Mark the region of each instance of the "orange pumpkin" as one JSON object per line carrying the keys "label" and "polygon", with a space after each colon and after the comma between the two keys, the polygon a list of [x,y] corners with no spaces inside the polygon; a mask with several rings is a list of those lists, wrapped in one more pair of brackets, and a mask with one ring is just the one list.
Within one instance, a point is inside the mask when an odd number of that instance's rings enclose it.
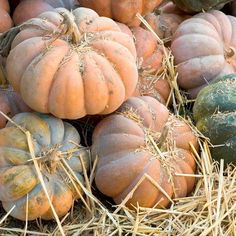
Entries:
{"label": "orange pumpkin", "polygon": [[[163,40],[165,44],[169,46],[171,44],[169,44],[171,40],[174,33],[181,22],[190,17],[180,10],[171,2],[168,2],[162,6],[155,11],[155,12],[147,14],[145,17],[145,19],[150,26],[151,26],[154,31],[159,37],[159,38]],[[143,28],[146,28],[146,25],[142,25]]]}
{"label": "orange pumpkin", "polygon": [[194,177],[189,177],[184,174],[194,174],[196,166],[194,158],[190,151],[190,142],[198,149],[197,138],[190,127],[187,122],[170,114],[166,107],[153,98],[152,97],[133,97],[124,103],[116,114],[110,115],[98,124],[93,134],[92,155],[94,157],[98,156],[98,160],[95,178],[96,185],[102,193],[113,198],[118,205],[125,199],[127,200],[126,205],[131,208],[138,205],[142,207],[168,207],[171,198],[183,197],[192,191],[195,181]]}
{"label": "orange pumpkin", "polygon": [[[24,103],[19,95],[10,88],[4,89],[0,88],[0,111],[7,115],[7,116],[12,117],[17,114],[21,112],[31,111],[30,110],[30,108]],[[7,120],[5,117],[0,114],[0,129],[6,126]]]}
{"label": "orange pumpkin", "polygon": [[0,33],[3,32],[7,31],[9,29],[13,26],[13,23],[11,18],[9,14],[10,10],[10,9],[9,5],[8,0],[0,0]]}
{"label": "orange pumpkin", "polygon": [[[77,181],[83,182],[83,170],[80,155],[83,160],[86,169],[89,165],[89,153],[87,149],[83,148],[78,148],[80,141],[80,136],[73,126],[57,118],[46,115],[31,113],[20,113],[12,118],[15,123],[31,133],[32,137],[32,143],[34,147],[35,156],[50,199],[58,216],[60,217],[66,214],[70,209],[74,200],[78,199],[82,191]],[[39,217],[46,220],[54,218],[49,202],[38,176],[32,157],[29,150],[26,134],[13,124],[9,122],[6,127],[0,130],[0,199],[5,210],[14,217],[21,220],[33,220]],[[63,166],[68,166],[72,169],[73,175],[67,168],[67,172],[72,176],[73,182],[63,169]]]}
{"label": "orange pumpkin", "polygon": [[145,95],[154,97],[155,98],[164,104],[166,103],[169,97],[171,90],[169,83],[164,77],[160,75],[162,71],[163,61],[164,54],[162,46],[158,44],[157,40],[150,31],[144,29],[140,27],[132,27],[130,28],[124,24],[118,22],[118,25],[123,32],[133,37],[135,42],[135,45],[137,53],[138,60],[139,74],[139,78],[138,83],[134,92],[132,96],[141,96]]}
{"label": "orange pumpkin", "polygon": [[140,23],[139,19],[136,16],[137,13],[144,15],[154,10],[154,8],[161,4],[163,0],[135,0],[137,1],[131,0],[119,0],[121,1],[115,0],[79,0],[79,2],[82,6],[90,8],[96,11],[99,15],[108,17],[120,22],[126,24],[130,26],[138,26]]}
{"label": "orange pumpkin", "polygon": [[220,76],[236,72],[236,56],[235,52],[236,46],[236,35],[235,31],[236,27],[236,18],[232,16],[228,16],[217,10],[204,13],[200,13],[189,19],[184,21],[178,28],[174,35],[171,47],[174,56],[178,74],[178,82],[180,86],[188,91],[190,97],[195,98],[200,90]]}
{"label": "orange pumpkin", "polygon": [[65,9],[60,8],[54,11],[42,13],[38,18],[28,22],[22,27],[22,31],[17,35],[12,44],[12,49],[7,59],[6,65],[7,77],[15,90],[19,92],[27,105],[36,111],[44,113],[50,113],[60,118],[64,118],[73,119],[80,118],[88,114],[107,114],[116,110],[134,92],[138,78],[138,73],[136,63],[136,52],[134,43],[132,38],[126,34],[121,32],[118,26],[113,20],[103,17],[99,17],[97,13],[90,9],[84,8],[78,8],[71,13]]}
{"label": "orange pumpkin", "polygon": [[43,12],[52,10],[55,8],[61,7],[69,9],[69,10],[74,8],[75,6],[75,1],[71,0],[61,0],[57,1],[53,0],[22,0],[19,4],[15,9],[13,15],[13,20],[15,24],[15,25],[19,25],[27,20],[31,18],[36,17]]}

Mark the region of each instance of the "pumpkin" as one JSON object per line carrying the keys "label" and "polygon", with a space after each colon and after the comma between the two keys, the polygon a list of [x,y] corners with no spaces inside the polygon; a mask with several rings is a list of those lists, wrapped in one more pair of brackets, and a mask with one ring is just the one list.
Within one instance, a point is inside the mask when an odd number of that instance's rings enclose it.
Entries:
{"label": "pumpkin", "polygon": [[44,113],[50,113],[60,118],[75,119],[83,117],[86,115],[103,114],[107,114],[116,110],[134,92],[138,78],[138,73],[136,63],[136,52],[134,43],[131,37],[121,31],[117,24],[111,19],[103,17],[99,17],[97,13],[90,9],[84,8],[78,8],[71,13],[65,9],[60,8],[54,11],[42,13],[39,17],[29,21],[24,24],[12,43],[12,49],[7,59],[6,66],[7,78],[15,90],[19,92],[27,105],[36,111]]}
{"label": "pumpkin", "polygon": [[201,12],[202,10],[207,11],[211,9],[220,9],[228,2],[233,1],[231,0],[173,0],[173,1],[180,9],[189,13]]}
{"label": "pumpkin", "polygon": [[138,1],[130,0],[124,0],[120,1],[114,0],[79,0],[79,2],[82,6],[90,8],[94,10],[101,16],[105,16],[113,19],[119,22],[126,24],[130,26],[138,26],[140,23],[139,19],[136,16],[137,13],[144,15],[154,10],[154,8],[161,4],[163,0],[136,0]]}
{"label": "pumpkin", "polygon": [[[37,162],[49,196],[56,212],[59,217],[65,215],[70,209],[74,200],[79,199],[79,194],[83,194],[77,181],[83,182],[83,170],[80,155],[86,168],[88,168],[89,162],[89,154],[87,148],[79,148],[80,138],[79,134],[72,125],[52,116],[34,113],[20,113],[12,118],[15,123],[31,133],[36,161]],[[46,220],[53,219],[54,217],[47,198],[40,181],[30,153],[26,134],[14,124],[9,122],[6,127],[0,130],[0,199],[4,208],[7,212],[15,206],[10,215],[21,220],[33,220],[39,217]],[[64,172],[63,166],[69,166],[74,174],[67,170],[75,180],[72,182],[71,178]],[[77,185],[77,190],[73,187]]]}
{"label": "pumpkin", "polygon": [[211,143],[213,144],[213,148],[211,148],[212,153],[212,157],[218,161],[220,161],[220,159],[224,159],[225,163],[233,162],[235,165],[236,161],[235,155],[236,149],[236,112],[236,100],[235,96],[236,92],[236,74],[232,74],[224,76],[218,79],[214,83],[210,84],[200,91],[196,99],[193,109],[193,113],[197,128],[207,137],[209,138]]}
{"label": "pumpkin", "polygon": [[144,29],[140,27],[132,27],[130,28],[124,24],[118,23],[119,28],[125,33],[133,37],[135,41],[135,45],[138,59],[139,75],[138,83],[134,92],[132,96],[151,96],[155,98],[161,102],[161,103],[166,104],[170,94],[171,90],[169,83],[164,77],[160,75],[163,71],[163,56],[164,58],[163,46],[159,45],[157,40],[150,31]]}
{"label": "pumpkin", "polygon": [[[152,13],[148,13],[145,17],[145,19],[154,31],[163,41],[166,45],[170,46],[170,42],[172,38],[173,35],[180,24],[182,22],[186,19],[190,17],[183,12],[178,9],[173,3],[169,2],[164,5],[156,10],[156,11]],[[141,26],[146,29],[146,26],[142,24]]]}
{"label": "pumpkin", "polygon": [[236,17],[228,16],[217,10],[198,14],[192,18],[184,21],[178,28],[174,35],[171,46],[172,52],[175,58],[175,63],[177,66],[178,78],[178,82],[180,86],[188,91],[190,97],[195,98],[199,91],[200,90],[216,78],[236,71],[236,57],[235,53],[236,43],[236,35],[235,31],[236,27]]}
{"label": "pumpkin", "polygon": [[[4,89],[0,88],[0,111],[7,115],[8,117],[12,117],[18,113],[23,112],[30,111],[30,108],[24,103],[19,95],[20,94],[18,94],[10,88]],[[7,120],[4,116],[0,114],[0,129],[6,126]]]}
{"label": "pumpkin", "polygon": [[134,93],[133,92],[133,96],[150,96],[156,99],[163,104],[168,104],[172,101],[170,100],[171,88],[169,83],[165,77],[166,76],[159,75],[155,75],[143,73],[139,73],[139,80]]}
{"label": "pumpkin", "polygon": [[194,174],[196,166],[193,156],[190,151],[190,142],[198,149],[197,138],[186,121],[171,115],[167,108],[155,99],[147,96],[141,97],[131,97],[121,106],[117,113],[110,115],[101,121],[96,127],[93,134],[92,153],[93,158],[98,157],[95,178],[96,185],[102,193],[114,199],[115,203],[120,204],[124,199],[127,200],[126,206],[132,208],[138,205],[141,207],[167,207],[172,198],[183,197],[192,191],[195,181],[194,177],[186,176]]}
{"label": "pumpkin", "polygon": [[15,24],[15,25],[19,25],[27,20],[31,18],[36,17],[43,12],[52,10],[55,8],[61,7],[69,9],[69,10],[74,8],[75,6],[75,1],[71,0],[61,0],[57,1],[53,0],[22,0],[19,4],[15,9],[13,15],[13,20]]}
{"label": "pumpkin", "polygon": [[11,28],[13,25],[13,23],[11,18],[9,14],[10,10],[10,9],[9,5],[8,0],[0,0],[0,33],[4,32]]}

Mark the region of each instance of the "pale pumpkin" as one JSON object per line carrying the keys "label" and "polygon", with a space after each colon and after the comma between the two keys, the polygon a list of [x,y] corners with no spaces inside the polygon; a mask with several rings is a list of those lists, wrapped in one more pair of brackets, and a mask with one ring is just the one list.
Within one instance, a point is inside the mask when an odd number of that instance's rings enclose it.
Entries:
{"label": "pale pumpkin", "polygon": [[19,4],[15,9],[13,13],[13,20],[16,26],[22,23],[31,18],[36,17],[43,12],[52,10],[55,8],[62,7],[70,10],[74,8],[75,8],[75,2],[77,1],[71,0],[61,0],[57,1],[53,0],[22,0]]}
{"label": "pale pumpkin", "polygon": [[[83,170],[80,155],[84,163],[86,169],[89,165],[89,153],[87,149],[83,147],[79,148],[80,138],[79,134],[73,126],[55,117],[41,114],[31,113],[20,113],[12,118],[13,121],[31,134],[36,160],[38,164],[50,199],[58,216],[61,217],[69,211],[74,201],[79,198],[82,191],[78,182],[83,183]],[[10,215],[21,220],[33,220],[37,218],[41,218],[47,220],[54,218],[49,202],[38,176],[37,172],[30,153],[26,134],[16,126],[9,121],[6,127],[0,130],[0,199],[4,209],[8,212],[11,208]],[[73,174],[67,168],[67,172],[73,177],[74,181],[67,175],[63,168],[68,165],[71,169]]]}
{"label": "pale pumpkin", "polygon": [[216,10],[205,13],[200,13],[189,19],[184,21],[178,28],[174,35],[171,47],[174,56],[178,74],[178,82],[180,86],[188,91],[190,97],[195,98],[199,91],[209,83],[219,76],[236,72],[236,56],[235,52],[236,44],[236,18],[232,16],[228,16],[221,12]]}
{"label": "pale pumpkin", "polygon": [[82,6],[90,8],[94,10],[101,16],[105,16],[113,19],[119,22],[126,24],[130,26],[138,26],[140,23],[139,19],[136,16],[137,13],[144,15],[154,10],[154,8],[161,4],[163,0],[121,0],[123,1],[117,0],[79,0],[79,2]]}
{"label": "pale pumpkin", "polygon": [[84,8],[78,8],[70,13],[65,9],[59,8],[54,11],[42,13],[39,17],[29,21],[24,24],[12,43],[12,49],[7,59],[6,65],[7,77],[15,90],[19,92],[27,105],[36,111],[44,113],[50,113],[60,118],[74,119],[83,117],[88,114],[107,114],[114,111],[126,100],[131,96],[135,89],[138,79],[138,73],[136,63],[136,52],[134,43],[131,37],[121,31],[117,24],[111,19],[103,17],[99,17],[97,13],[90,9]]}
{"label": "pale pumpkin", "polygon": [[138,205],[141,207],[156,207],[160,208],[168,206],[171,198],[184,197],[192,191],[195,182],[195,178],[187,175],[195,174],[196,164],[193,156],[190,150],[190,141],[197,150],[198,146],[197,138],[192,130],[185,120],[177,118],[169,112],[167,108],[155,99],[144,95],[143,97],[132,97],[122,105],[118,112],[105,118],[97,125],[93,134],[92,154],[93,158],[98,158],[97,166],[95,176],[95,183],[99,190],[104,194],[114,199],[115,203],[120,204],[123,200],[127,200],[126,206],[132,208]]}

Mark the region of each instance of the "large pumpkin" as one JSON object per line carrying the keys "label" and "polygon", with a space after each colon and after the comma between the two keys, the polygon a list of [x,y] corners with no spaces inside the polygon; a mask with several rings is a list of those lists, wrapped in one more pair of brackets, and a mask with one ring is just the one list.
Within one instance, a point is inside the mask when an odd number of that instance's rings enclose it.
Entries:
{"label": "large pumpkin", "polygon": [[236,92],[236,74],[230,74],[232,75],[227,75],[217,80],[216,82],[209,85],[200,91],[196,99],[193,110],[194,118],[196,122],[197,127],[206,137],[210,138],[211,143],[213,144],[212,153],[212,157],[217,160],[224,159],[226,164],[231,162],[236,163],[235,152],[236,154],[236,100],[235,96]]}
{"label": "large pumpkin", "polygon": [[13,26],[13,23],[11,18],[9,14],[10,10],[10,9],[9,5],[8,0],[0,0],[0,33],[3,32],[7,31],[9,29]]}
{"label": "large pumpkin", "polygon": [[221,12],[216,10],[205,13],[201,13],[190,19],[186,20],[180,25],[175,33],[171,47],[177,67],[178,77],[178,82],[181,87],[187,90],[190,96],[191,97],[195,98],[200,89],[207,85],[208,83],[221,75],[225,75],[236,71],[236,56],[235,52],[236,44],[236,18],[232,16],[228,16]]}
{"label": "large pumpkin", "polygon": [[126,204],[128,207],[137,206],[137,204],[142,207],[167,207],[171,198],[182,197],[186,196],[193,188],[195,180],[194,177],[186,176],[194,174],[196,166],[194,158],[190,151],[190,142],[198,149],[197,139],[189,125],[182,119],[177,118],[169,113],[168,109],[153,97],[143,97],[133,97],[124,103],[116,114],[111,115],[101,121],[97,126],[93,134],[92,155],[95,159],[97,155],[98,160],[95,178],[96,185],[102,193],[113,198],[116,203],[120,204],[124,199],[128,200]]}
{"label": "large pumpkin", "polygon": [[93,10],[85,8],[78,8],[71,13],[65,9],[58,8],[58,10],[42,13],[38,18],[28,22],[22,26],[22,30],[16,37],[12,44],[12,49],[7,59],[6,67],[7,77],[14,89],[20,93],[23,99],[28,106],[37,111],[44,113],[51,113],[60,118],[76,119],[84,116],[88,114],[107,114],[112,112],[118,108],[134,91],[137,83],[138,77],[136,62],[136,52],[133,40],[129,35],[122,33],[117,24],[112,20],[108,18],[98,16]]}
{"label": "large pumpkin", "polygon": [[70,10],[74,8],[75,8],[75,2],[77,1],[71,0],[61,0],[57,1],[53,0],[22,0],[19,4],[14,11],[13,16],[13,20],[16,26],[22,23],[31,18],[36,17],[43,12],[52,10],[55,8],[61,7],[66,8]]}
{"label": "large pumpkin", "polygon": [[[32,142],[34,147],[35,157],[39,167],[49,196],[57,214],[60,217],[66,214],[72,206],[74,200],[79,198],[79,194],[82,194],[79,186],[78,181],[83,181],[83,171],[80,154],[84,162],[85,167],[88,168],[89,160],[89,154],[86,148],[79,149],[80,137],[77,131],[72,125],[52,116],[30,113],[20,113],[12,118],[14,122],[31,133],[32,137]],[[38,176],[37,172],[30,153],[26,134],[15,125],[9,122],[6,127],[0,130],[0,199],[4,208],[8,212],[11,208],[10,215],[21,220],[33,220],[40,217],[46,220],[54,218],[50,205]],[[64,166],[74,181],[73,183],[71,179],[66,173],[62,166]],[[74,171],[70,172],[67,165]],[[67,164],[63,164],[63,159]],[[77,185],[77,190],[73,187]]]}
{"label": "large pumpkin", "polygon": [[[4,89],[0,88],[0,111],[2,112],[9,117],[12,117],[18,113],[28,111],[30,111],[30,108],[24,103],[19,95],[20,94],[18,94],[10,88],[8,88]],[[6,126],[7,120],[4,116],[0,114],[0,129]]]}
{"label": "large pumpkin", "polygon": [[141,23],[140,22],[136,16],[137,13],[144,15],[148,13],[153,11],[155,7],[156,7],[164,0],[109,0],[79,0],[79,2],[82,6],[90,8],[96,11],[99,15],[108,17],[113,19],[119,22],[126,24],[130,26],[137,26]]}
{"label": "large pumpkin", "polygon": [[205,11],[212,9],[219,9],[223,7],[226,3],[231,1],[233,0],[173,0],[173,2],[182,10],[191,13]]}

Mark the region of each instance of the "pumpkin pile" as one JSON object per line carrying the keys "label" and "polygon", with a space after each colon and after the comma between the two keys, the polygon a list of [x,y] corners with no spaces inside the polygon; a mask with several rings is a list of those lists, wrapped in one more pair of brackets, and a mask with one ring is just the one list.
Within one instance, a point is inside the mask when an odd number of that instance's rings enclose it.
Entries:
{"label": "pumpkin pile", "polygon": [[[235,131],[236,100],[235,96],[236,72],[236,29],[235,4],[229,0],[175,0],[171,1],[157,0],[79,0],[75,1],[67,0],[30,0],[0,1],[0,200],[4,209],[13,217],[20,220],[57,219],[65,216],[76,203],[90,207],[82,196],[93,189],[101,194],[104,202],[109,198],[110,203],[122,206],[131,211],[137,211],[141,208],[167,208],[175,204],[175,199],[189,197],[197,184],[196,173],[198,169],[197,158],[201,157],[202,144],[199,136],[210,143],[212,157],[217,161],[224,159],[226,163],[236,162],[234,156],[236,150]],[[96,124],[89,131],[77,124],[88,118]]]}

